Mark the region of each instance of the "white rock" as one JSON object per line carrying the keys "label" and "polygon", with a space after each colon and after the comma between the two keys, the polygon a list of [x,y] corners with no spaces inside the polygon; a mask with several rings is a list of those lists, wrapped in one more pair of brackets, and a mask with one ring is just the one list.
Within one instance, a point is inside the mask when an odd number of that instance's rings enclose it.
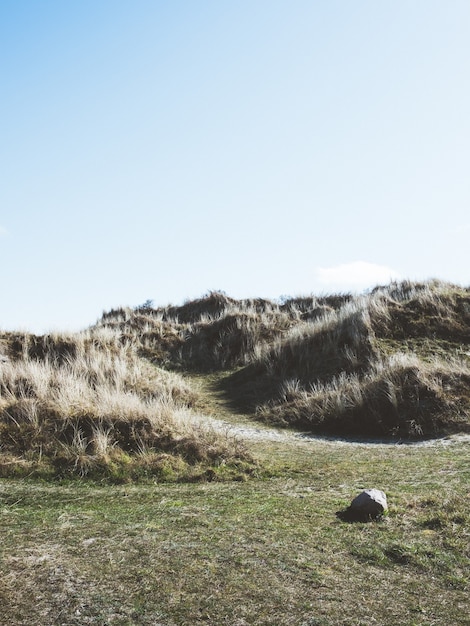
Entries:
{"label": "white rock", "polygon": [[349,508],[350,514],[367,517],[377,517],[388,510],[387,498],[383,491],[376,489],[366,489],[355,498],[353,500]]}

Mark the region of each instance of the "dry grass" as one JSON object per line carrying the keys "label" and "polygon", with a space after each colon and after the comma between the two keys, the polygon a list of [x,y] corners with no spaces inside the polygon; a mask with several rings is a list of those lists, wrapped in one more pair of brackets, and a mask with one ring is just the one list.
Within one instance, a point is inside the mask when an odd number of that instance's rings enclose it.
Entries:
{"label": "dry grass", "polygon": [[246,368],[235,373],[225,384],[226,392],[235,399],[245,399],[238,406],[257,413],[263,420],[328,434],[391,437],[432,437],[451,432],[470,430],[470,292],[441,282],[415,285],[406,283],[376,290],[371,295],[348,299],[336,308],[310,320],[296,323]]}
{"label": "dry grass", "polygon": [[217,291],[178,307],[153,308],[150,302],[134,309],[124,308],[107,312],[96,326],[80,334],[35,336],[23,333],[4,334],[0,338],[0,416],[1,473],[21,473],[110,475],[117,480],[133,474],[172,477],[188,474],[206,475],[206,471],[224,473],[229,463],[241,466],[248,458],[239,444],[213,432],[193,409],[203,405],[180,373],[232,372],[220,387],[234,408],[272,422],[330,434],[363,436],[428,437],[469,429],[470,291],[435,281],[425,283],[393,283],[358,298],[347,294],[285,299],[281,302],[258,299],[237,301]]}
{"label": "dry grass", "polygon": [[407,282],[401,283],[393,283],[385,288],[380,288],[375,291],[372,300],[378,299],[384,303],[386,310],[386,315],[372,315],[374,331],[380,336],[402,341],[415,338],[441,340],[456,344],[470,344],[470,290],[437,281],[431,281],[421,284]]}
{"label": "dry grass", "polygon": [[415,355],[395,354],[387,360],[377,361],[365,375],[343,373],[325,383],[318,382],[305,389],[298,380],[285,381],[279,399],[259,408],[259,414],[264,420],[324,433],[345,436],[412,438],[433,437],[452,432],[470,432],[470,370],[465,363],[436,361],[431,364],[420,361]]}
{"label": "dry grass", "polygon": [[[99,326],[77,336],[3,335],[0,339],[0,466],[9,479],[0,478],[1,585],[0,614],[9,626],[65,625],[232,626],[397,626],[464,626],[469,624],[470,521],[468,507],[470,473],[468,441],[455,439],[405,445],[364,444],[341,441],[294,439],[240,443],[205,427],[194,408],[216,416],[238,420],[233,408],[262,406],[259,416],[278,422],[343,434],[433,435],[448,430],[468,431],[469,387],[468,292],[445,284],[402,284],[383,287],[364,299],[345,296],[297,298],[278,304],[265,301],[237,302],[217,293],[181,307],[124,309],[105,315]],[[389,498],[389,515],[379,523],[344,523],[338,515],[366,487],[382,488]],[[200,383],[201,397],[181,376],[150,365],[142,356],[169,367],[187,369]],[[14,473],[24,476],[35,472],[42,476],[81,476],[107,479],[50,482],[10,478]],[[111,485],[108,480],[127,481],[133,478],[147,479],[127,485]],[[237,482],[212,480],[225,477],[248,477]],[[212,371],[229,365],[237,365],[237,371]]]}
{"label": "dry grass", "polygon": [[205,372],[242,366],[256,360],[268,352],[275,341],[286,334],[289,329],[303,321],[316,319],[334,308],[324,302],[333,298],[318,300],[313,297],[287,300],[282,304],[267,300],[260,299],[236,301],[219,292],[212,292],[203,298],[186,303],[179,307],[171,306],[157,309],[138,307],[134,309],[120,309],[104,314],[97,328],[106,328],[118,332],[122,339],[138,345],[142,354],[153,361],[171,367]]}
{"label": "dry grass", "polygon": [[0,435],[2,458],[0,469],[3,475],[28,472],[37,475],[77,473],[123,480],[136,475],[159,475],[167,479],[186,474],[202,474],[210,467],[248,459],[241,445],[214,431],[191,410],[197,399],[196,394],[180,375],[159,369],[138,357],[135,346],[120,340],[119,335],[100,329],[81,334],[38,337],[28,335],[5,336],[6,357],[0,365]]}

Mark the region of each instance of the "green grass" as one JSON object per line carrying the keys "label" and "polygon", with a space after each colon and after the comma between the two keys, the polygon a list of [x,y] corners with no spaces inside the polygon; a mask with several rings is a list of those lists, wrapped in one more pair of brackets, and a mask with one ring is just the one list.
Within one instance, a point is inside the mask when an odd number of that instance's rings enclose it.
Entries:
{"label": "green grass", "polygon": [[[262,476],[238,483],[172,484],[146,484],[122,486],[103,486],[83,482],[51,484],[25,481],[0,481],[1,576],[0,611],[9,625],[80,624],[159,624],[167,626],[202,624],[239,626],[284,625],[469,624],[470,520],[468,505],[470,470],[468,444],[429,447],[356,445],[317,441],[293,444],[259,443],[253,449],[266,468]],[[390,513],[381,523],[347,524],[336,516],[361,489],[372,486],[383,489],[388,494]]]}

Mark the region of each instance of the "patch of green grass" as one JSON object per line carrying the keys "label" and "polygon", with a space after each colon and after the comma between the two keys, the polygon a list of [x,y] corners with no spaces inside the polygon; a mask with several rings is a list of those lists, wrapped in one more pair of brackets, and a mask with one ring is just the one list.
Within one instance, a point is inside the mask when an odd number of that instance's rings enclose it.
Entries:
{"label": "patch of green grass", "polygon": [[[290,444],[271,442],[257,445],[258,457],[263,463],[270,459],[271,473],[239,483],[156,484],[152,483],[104,487],[90,481],[52,484],[33,481],[0,481],[1,576],[0,611],[10,626],[49,624],[100,624],[181,626],[191,624],[254,626],[321,624],[331,625],[396,624],[468,625],[470,550],[468,498],[470,471],[468,447],[464,444],[431,447],[335,444],[321,441]],[[372,486],[382,488],[389,497],[390,515],[379,523],[343,523],[336,516],[361,489]]]}

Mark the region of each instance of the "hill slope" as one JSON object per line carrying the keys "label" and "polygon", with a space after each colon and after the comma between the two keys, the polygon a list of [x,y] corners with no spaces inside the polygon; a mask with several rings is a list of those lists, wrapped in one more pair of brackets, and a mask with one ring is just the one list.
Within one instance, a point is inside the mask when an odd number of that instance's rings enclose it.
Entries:
{"label": "hill slope", "polygon": [[182,376],[156,367],[137,354],[137,345],[123,339],[119,333],[96,328],[85,332],[68,335],[47,335],[42,337],[26,334],[7,333],[0,336],[0,476],[23,475],[55,476],[86,475],[120,482],[134,478],[149,476],[164,480],[231,475],[250,470],[252,462],[241,442],[231,439],[214,429],[195,412],[198,395]]}
{"label": "hill slope", "polygon": [[210,293],[205,297],[179,307],[123,309],[105,314],[99,324],[116,332],[128,341],[138,342],[141,354],[153,361],[172,369],[202,372],[233,370],[233,375],[224,378],[223,389],[236,408],[271,422],[329,434],[370,436],[427,437],[470,429],[470,290],[442,282],[412,283],[407,281],[376,288],[367,296],[354,297],[348,294],[288,299],[281,303],[260,299],[236,301],[220,293]]}
{"label": "hill slope", "polygon": [[96,325],[79,334],[36,336],[25,333],[0,334],[0,474],[87,475],[115,480],[152,476],[162,479],[230,477],[253,469],[254,463],[241,442],[211,426],[206,414],[216,416],[204,394],[207,385],[197,390],[190,380],[195,376],[212,379],[211,386],[238,421],[241,415],[277,426],[287,426],[315,433],[343,436],[411,438],[433,437],[456,432],[470,432],[470,290],[435,281],[419,284],[408,282],[379,287],[367,296],[338,295],[286,299],[282,303],[259,299],[237,301],[217,292],[178,307],[153,308],[149,303],[136,308],[109,311]]}

